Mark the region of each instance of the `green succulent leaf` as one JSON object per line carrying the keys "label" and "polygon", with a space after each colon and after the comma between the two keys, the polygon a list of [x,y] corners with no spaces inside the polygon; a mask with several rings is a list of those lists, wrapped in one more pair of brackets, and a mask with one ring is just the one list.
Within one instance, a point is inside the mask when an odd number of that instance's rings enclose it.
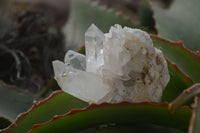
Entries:
{"label": "green succulent leaf", "polygon": [[170,76],[170,80],[168,84],[164,90],[162,97],[162,102],[167,102],[165,101],[169,102],[173,101],[177,96],[179,96],[180,92],[181,94],[183,90],[188,88],[189,87],[193,84],[193,81],[188,77],[181,72],[175,64],[172,64],[169,60],[168,62],[168,68]]}
{"label": "green succulent leaf", "polygon": [[156,21],[156,27],[160,36],[165,37],[169,39],[175,41],[177,41],[182,40],[186,47],[194,51],[199,50],[200,50],[200,44],[199,46],[200,38],[200,14],[199,16],[200,8],[200,1],[198,0],[189,0],[191,1],[185,0],[174,0],[169,8],[165,9],[162,8],[158,6],[153,2],[151,5],[154,12],[154,17]]}
{"label": "green succulent leaf", "polygon": [[200,100],[199,101],[200,91],[200,84],[194,84],[194,85],[187,89],[182,92],[174,101],[169,104],[169,109],[171,113],[174,113],[176,111],[182,106],[190,100],[195,99],[194,101],[195,101],[194,105],[192,106],[193,110],[193,113],[190,121],[189,132],[187,133],[199,133],[200,131],[200,126],[199,128],[200,120],[200,108],[199,104]]}
{"label": "green succulent leaf", "polygon": [[0,130],[4,128],[5,128],[11,124],[11,122],[7,119],[3,117],[0,117]]}
{"label": "green succulent leaf", "polygon": [[190,121],[189,132],[187,133],[199,133],[200,131],[200,125],[199,127],[200,121],[200,101],[199,96],[196,96],[195,98],[195,102],[193,106],[193,113]]}
{"label": "green succulent leaf", "polygon": [[4,117],[10,120],[10,121],[14,121],[16,119],[17,115],[25,111],[30,108],[33,103],[34,97],[31,96],[24,92],[20,91],[15,87],[14,86],[10,86],[6,84],[1,81],[0,82],[0,95],[1,93],[0,100],[0,116]]}
{"label": "green succulent leaf", "polygon": [[152,16],[153,16],[153,13],[150,7],[148,2],[146,1],[148,0],[140,0],[139,11],[139,16],[140,22],[142,26],[146,26],[150,29],[148,30],[155,31],[155,24],[154,20]]}
{"label": "green succulent leaf", "polygon": [[115,126],[111,125],[107,126],[107,125],[97,130],[97,133],[133,133],[131,132],[138,133],[185,133],[187,132],[179,129],[173,128],[172,128],[161,126],[160,126],[153,124],[147,124],[143,123],[143,124],[126,125],[113,125]]}
{"label": "green succulent leaf", "polygon": [[54,116],[57,115],[61,115],[66,113],[75,108],[82,108],[88,106],[88,103],[86,103],[68,94],[61,91],[56,91],[53,93],[47,98],[39,102],[37,101],[34,102],[34,104],[31,109],[30,109],[26,112],[20,115],[19,116],[16,121],[7,128],[8,129],[2,130],[6,133],[26,133],[32,128],[34,124],[43,123],[49,120]]}
{"label": "green succulent leaf", "polygon": [[194,84],[194,85],[187,89],[182,92],[173,102],[169,104],[170,111],[173,113],[174,112],[179,108],[189,101],[190,100],[194,98],[196,96],[200,94],[200,84]]}
{"label": "green succulent leaf", "polygon": [[67,114],[55,117],[50,121],[46,123],[35,125],[31,131],[31,133],[42,133],[46,132],[50,133],[61,132],[75,132],[80,131],[87,128],[99,125],[112,124],[130,124],[132,125],[140,123],[146,123],[155,124],[160,126],[164,126],[172,128],[176,128],[182,130],[187,131],[190,117],[191,117],[191,110],[188,108],[183,108],[179,109],[176,113],[172,114],[169,112],[167,103],[159,104],[141,103],[133,104],[135,103],[121,102],[123,103],[113,104],[105,103],[98,105],[93,104],[88,107],[84,109],[77,110],[73,110]]}

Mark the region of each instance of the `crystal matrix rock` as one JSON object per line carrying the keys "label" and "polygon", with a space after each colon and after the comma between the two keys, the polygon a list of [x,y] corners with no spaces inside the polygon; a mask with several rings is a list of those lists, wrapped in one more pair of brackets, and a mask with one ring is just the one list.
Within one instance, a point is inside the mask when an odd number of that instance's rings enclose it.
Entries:
{"label": "crystal matrix rock", "polygon": [[57,61],[53,62],[56,80],[63,90],[81,99],[90,103],[99,103],[104,102],[117,103],[122,101],[139,102],[147,101],[152,102],[159,102],[161,98],[163,90],[167,84],[169,80],[169,75],[167,65],[162,53],[159,49],[154,48],[150,36],[145,32],[138,29],[132,29],[127,27],[123,28],[119,25],[111,26],[109,33],[103,34],[96,26],[92,24],[86,32],[85,35],[86,53],[86,57],[77,53],[69,50],[65,57],[65,63]]}

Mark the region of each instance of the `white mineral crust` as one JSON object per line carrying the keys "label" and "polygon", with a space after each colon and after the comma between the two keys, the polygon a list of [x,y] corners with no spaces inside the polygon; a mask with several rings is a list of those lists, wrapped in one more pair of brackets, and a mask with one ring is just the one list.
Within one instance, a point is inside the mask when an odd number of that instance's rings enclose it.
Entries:
{"label": "white mineral crust", "polygon": [[161,98],[163,90],[169,81],[170,78],[166,61],[162,53],[159,49],[153,47],[152,41],[149,35],[145,32],[138,29],[133,29],[126,27],[122,28],[119,24],[111,27],[109,33],[103,34],[93,23],[85,33],[86,57],[80,54],[72,51],[68,51],[65,57],[65,62],[55,61],[53,62],[53,66],[55,74],[55,78],[62,89],[66,92],[89,103],[100,103],[104,102],[117,103],[122,101],[139,102],[147,101],[152,102],[159,102]]}

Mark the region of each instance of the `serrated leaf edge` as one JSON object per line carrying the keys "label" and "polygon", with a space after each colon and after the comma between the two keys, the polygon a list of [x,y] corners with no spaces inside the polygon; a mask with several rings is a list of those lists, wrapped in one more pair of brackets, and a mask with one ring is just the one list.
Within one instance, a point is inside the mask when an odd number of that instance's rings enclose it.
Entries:
{"label": "serrated leaf edge", "polygon": [[[92,109],[100,107],[115,106],[122,105],[126,105],[126,104],[134,106],[137,105],[144,105],[159,106],[167,107],[170,105],[166,102],[162,103],[152,103],[148,102],[134,103],[129,102],[125,101],[122,102],[113,104],[114,103],[106,103],[106,102],[99,104],[92,104],[85,108],[81,109],[73,109],[69,112],[63,115],[58,115],[53,117],[50,121],[40,124],[35,124],[31,130],[28,132],[31,133],[37,128],[41,126],[47,125],[48,124],[52,122],[57,119],[58,119],[62,117],[70,116],[70,115],[86,111]],[[188,106],[184,106],[180,108],[185,109],[191,110]],[[169,113],[171,113],[170,110]]]}
{"label": "serrated leaf edge", "polygon": [[161,40],[162,41],[169,43],[172,45],[175,45],[181,48],[191,55],[198,59],[200,62],[200,55],[199,51],[196,52],[192,51],[185,47],[182,41],[172,41],[159,36],[158,35],[150,34],[150,37]]}
{"label": "serrated leaf edge", "polygon": [[31,111],[35,109],[33,108],[37,108],[36,107],[41,105],[45,103],[49,100],[56,96],[57,95],[61,93],[65,93],[61,90],[57,90],[59,91],[55,91],[50,94],[51,95],[46,98],[40,101],[33,101],[33,104],[31,108],[27,111],[18,115],[16,119],[11,125],[4,129],[0,130],[0,132],[7,132],[13,128],[14,127],[16,127],[18,122],[25,117],[30,114]]}

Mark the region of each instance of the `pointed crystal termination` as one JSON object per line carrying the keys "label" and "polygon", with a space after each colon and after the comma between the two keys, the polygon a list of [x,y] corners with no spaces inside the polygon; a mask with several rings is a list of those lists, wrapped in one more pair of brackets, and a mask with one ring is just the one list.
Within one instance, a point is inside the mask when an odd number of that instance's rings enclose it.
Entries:
{"label": "pointed crystal termination", "polygon": [[71,50],[69,50],[65,56],[65,59],[64,60],[66,65],[70,66],[71,67],[79,70],[86,71],[86,61],[85,56],[79,53],[75,52]]}
{"label": "pointed crystal termination", "polygon": [[84,101],[91,103],[95,102],[96,104],[99,101],[107,94],[111,91],[110,87],[106,84],[104,84],[103,79],[95,74],[93,73],[86,73],[88,72],[78,70],[68,66],[62,62],[55,60],[57,61],[53,61],[53,66],[55,74],[55,78],[57,81],[57,82],[62,89],[64,91]]}
{"label": "pointed crystal termination", "polygon": [[87,68],[86,68],[88,72],[92,72],[96,73],[97,69],[104,64],[103,53],[103,44],[105,40],[105,38],[103,32],[97,28],[93,23],[88,29],[85,34],[85,42],[86,52],[86,56]]}

